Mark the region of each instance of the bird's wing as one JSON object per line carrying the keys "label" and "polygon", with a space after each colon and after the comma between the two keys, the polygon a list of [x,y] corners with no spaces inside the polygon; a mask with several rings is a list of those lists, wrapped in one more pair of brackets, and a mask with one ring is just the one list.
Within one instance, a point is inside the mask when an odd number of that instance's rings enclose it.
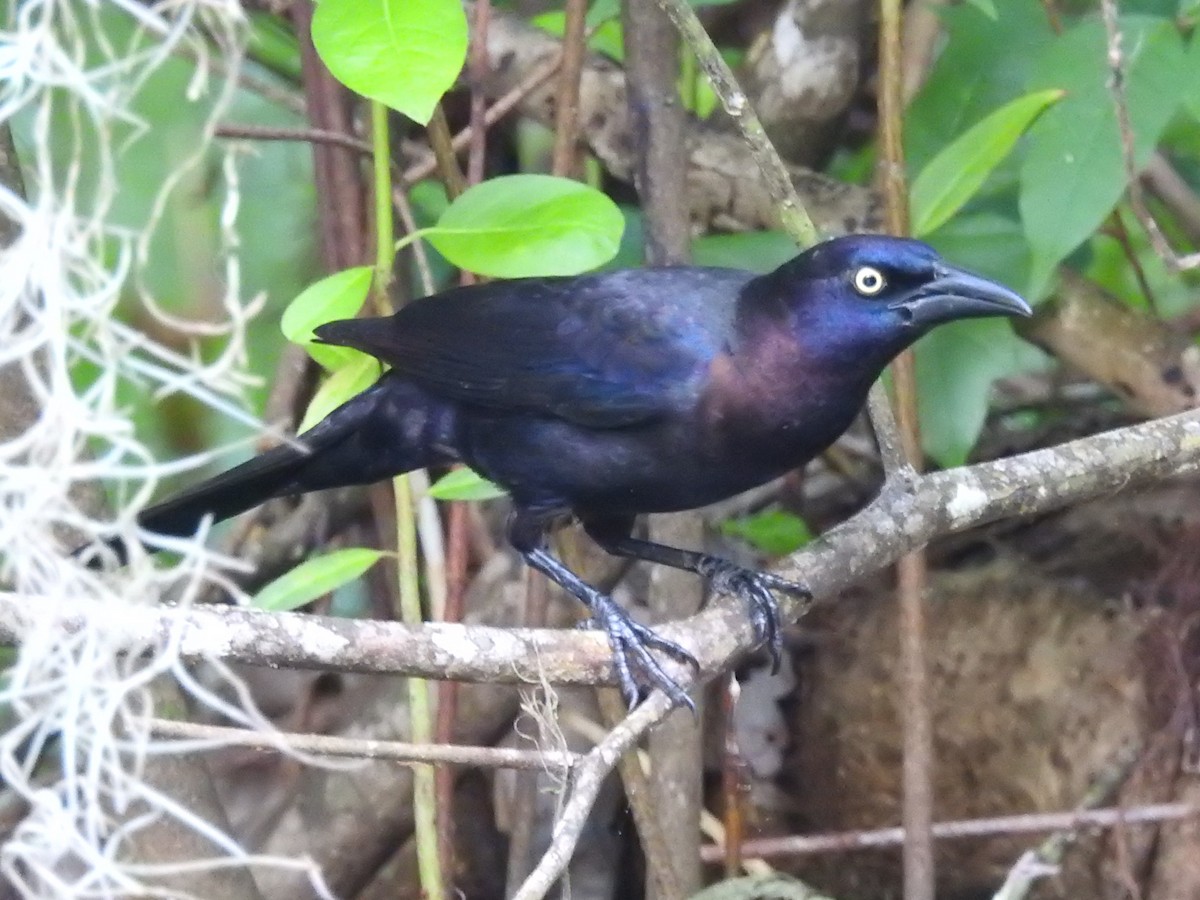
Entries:
{"label": "bird's wing", "polygon": [[677,268],[632,270],[568,278],[522,279],[452,290],[412,303],[393,317],[333,322],[315,329],[321,341],[356,348],[377,357],[437,395],[483,407],[535,412],[598,428],[622,427],[662,416],[697,395],[708,363],[730,336],[737,294],[751,275],[736,270]]}

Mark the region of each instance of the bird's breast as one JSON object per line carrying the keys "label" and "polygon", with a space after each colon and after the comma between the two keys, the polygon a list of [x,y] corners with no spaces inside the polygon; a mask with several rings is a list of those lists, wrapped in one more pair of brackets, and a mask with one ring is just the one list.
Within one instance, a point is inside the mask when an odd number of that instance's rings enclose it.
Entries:
{"label": "bird's breast", "polygon": [[740,358],[725,353],[712,360],[699,412],[707,453],[732,459],[746,458],[747,465],[756,464],[773,469],[798,467],[828,446],[849,426],[865,398],[865,388],[836,371],[814,365],[798,352],[794,343],[762,346],[755,354]]}

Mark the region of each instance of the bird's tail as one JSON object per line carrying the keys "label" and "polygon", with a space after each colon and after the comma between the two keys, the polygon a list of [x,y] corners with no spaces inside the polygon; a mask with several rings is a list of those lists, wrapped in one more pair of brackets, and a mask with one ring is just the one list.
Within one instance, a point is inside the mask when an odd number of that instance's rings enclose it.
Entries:
{"label": "bird's tail", "polygon": [[[218,522],[274,498],[323,489],[373,483],[421,467],[454,459],[446,448],[453,446],[454,410],[394,373],[387,373],[371,387],[331,412],[326,418],[292,442],[270,450],[140,513],[138,520],[142,529],[166,536],[183,537],[193,535],[206,515]],[[127,557],[127,548],[117,540],[109,544],[123,562]]]}

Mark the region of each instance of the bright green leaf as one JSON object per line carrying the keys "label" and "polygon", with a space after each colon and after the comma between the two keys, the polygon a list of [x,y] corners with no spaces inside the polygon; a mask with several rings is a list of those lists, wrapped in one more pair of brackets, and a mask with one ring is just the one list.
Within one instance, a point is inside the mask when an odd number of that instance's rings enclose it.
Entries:
{"label": "bright green leaf", "polygon": [[381,551],[364,548],[346,548],[326,555],[309,559],[263,587],[251,600],[251,605],[258,609],[276,612],[293,610],[317,599],[358,578],[385,554]]}
{"label": "bright green leaf", "polygon": [[423,232],[431,244],[456,266],[490,277],[505,278],[529,276],[572,275],[598,267],[612,257],[619,247],[624,220],[616,204],[603,193],[577,181],[545,175],[523,174],[493,178],[468,189],[451,203],[435,227]]}
{"label": "bright green leaf", "polygon": [[336,408],[363,391],[380,377],[380,364],[376,359],[360,352],[354,351],[355,358],[335,370],[319,387],[309,405],[299,429],[301,433],[310,429]]}
{"label": "bright green leaf", "polygon": [[448,473],[431,486],[428,494],[438,500],[467,500],[476,501],[492,499],[505,496],[507,492],[467,467],[461,467]]}
{"label": "bright green leaf", "polygon": [[921,402],[919,408],[922,443],[929,456],[944,467],[960,465],[966,460],[981,431],[987,415],[992,384],[996,378],[1028,371],[1037,364],[1038,353],[1018,338],[1006,322],[996,319],[978,319],[951,323],[937,328],[919,342],[916,348],[916,374]]}
{"label": "bright green leaf", "polygon": [[721,527],[722,533],[742,538],[766,554],[772,556],[782,556],[792,553],[810,541],[812,536],[805,522],[797,516],[780,510],[769,510],[751,516],[725,521]]}
{"label": "bright green leaf", "polygon": [[962,134],[928,163],[913,183],[911,197],[913,233],[921,237],[938,228],[952,216],[975,194],[998,163],[1010,153],[1017,140],[1044,109],[1061,98],[1064,92],[1057,90],[1045,90],[1016,99],[996,110]]}
{"label": "bright green leaf", "polygon": [[[1055,266],[1101,225],[1127,187],[1113,100],[1107,86],[1106,37],[1102,23],[1091,18],[1064,34],[1037,62],[1033,80],[1036,85],[1066,89],[1067,96],[1032,126],[1021,172],[1020,212],[1033,255],[1030,295],[1043,294]],[[1152,17],[1126,16],[1121,19],[1126,66],[1126,98],[1133,133],[1135,164],[1144,166],[1180,102],[1183,83],[1180,74],[1184,61],[1183,44],[1172,22]]]}
{"label": "bright green leaf", "polygon": [[286,307],[280,321],[280,327],[286,339],[302,345],[319,364],[330,370],[340,367],[356,355],[347,353],[345,348],[318,344],[312,330],[317,326],[339,319],[353,318],[361,308],[367,296],[372,276],[372,268],[364,266],[349,269],[332,274],[309,286]]}
{"label": "bright green leaf", "polygon": [[443,94],[453,85],[462,68],[467,48],[467,20],[460,0],[322,0],[317,5],[312,24],[312,43],[335,78],[357,93],[380,102],[425,125]]}

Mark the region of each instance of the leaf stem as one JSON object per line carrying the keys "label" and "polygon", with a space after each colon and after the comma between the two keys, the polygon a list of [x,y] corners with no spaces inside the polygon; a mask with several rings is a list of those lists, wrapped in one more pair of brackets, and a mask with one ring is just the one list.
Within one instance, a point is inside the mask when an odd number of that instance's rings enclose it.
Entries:
{"label": "leaf stem", "polygon": [[[374,187],[376,238],[374,304],[380,316],[392,313],[388,290],[393,271],[396,243],[394,239],[388,110],[381,102],[371,100],[371,130],[374,161]],[[430,900],[443,900],[445,892],[437,839],[434,769],[428,765],[415,765],[413,769],[414,816],[419,874],[424,897]],[[396,518],[398,589],[401,621],[416,627],[423,622],[417,573],[418,563],[414,504],[407,476],[401,475],[393,480]],[[412,743],[427,744],[432,742],[432,716],[428,681],[411,677],[408,681],[410,733]]]}

